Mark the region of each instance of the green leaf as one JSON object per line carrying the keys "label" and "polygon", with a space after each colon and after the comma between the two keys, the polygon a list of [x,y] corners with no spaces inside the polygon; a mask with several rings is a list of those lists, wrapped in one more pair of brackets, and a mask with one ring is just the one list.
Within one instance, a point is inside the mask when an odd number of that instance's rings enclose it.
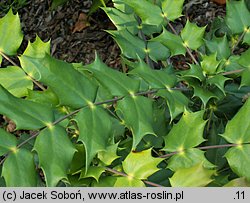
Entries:
{"label": "green leaf", "polygon": [[245,1],[243,0],[239,0],[241,1],[231,1],[227,2],[226,7],[226,22],[228,26],[233,33],[234,34],[240,33],[242,32],[249,27],[250,23],[250,14],[245,4]]}
{"label": "green leaf", "polygon": [[[73,108],[79,108],[84,106],[95,99],[96,94],[97,90],[97,85],[91,81],[88,77],[82,74],[73,67],[73,65],[53,58],[47,55],[43,59],[32,58],[24,55],[20,57],[21,64],[23,68],[27,73],[46,85],[50,87],[53,92],[57,95],[60,103],[60,105],[64,105],[69,106]],[[31,67],[36,72],[29,72]],[[40,77],[36,74],[38,73]]]}
{"label": "green leaf", "polygon": [[190,69],[183,71],[180,72],[183,78],[184,76],[184,78],[187,77],[195,78],[202,82],[203,81],[205,80],[205,77],[202,69],[201,66],[193,64],[189,64]]}
{"label": "green leaf", "polygon": [[122,163],[123,168],[125,173],[131,178],[134,178],[142,180],[145,179],[159,170],[159,168],[157,168],[157,165],[164,159],[160,158],[153,158],[151,154],[151,149],[150,149],[139,152],[130,152],[130,153]]}
{"label": "green leaf", "polygon": [[220,74],[213,76],[209,78],[208,78],[207,82],[208,84],[217,86],[223,93],[225,95],[226,95],[224,87],[225,86],[225,82],[231,79],[229,78],[227,78]]}
{"label": "green leaf", "polygon": [[111,145],[106,148],[106,151],[102,151],[98,152],[98,157],[102,163],[103,162],[106,166],[111,165],[111,163],[115,160],[120,157],[119,155],[118,157],[117,152],[118,144],[120,143],[115,144]]}
{"label": "green leaf", "polygon": [[[246,177],[247,180],[250,181],[250,175],[249,171],[250,161],[250,145],[248,144],[244,145],[242,145],[235,147],[230,148],[225,155],[226,158],[230,166],[230,167],[233,171],[234,172],[241,177]],[[238,127],[237,129],[239,129]]]}
{"label": "green leaf", "polygon": [[[146,0],[139,0],[135,1],[127,0],[123,0],[124,3],[133,8],[135,13],[142,19],[142,22],[147,24],[154,25],[160,25],[163,21],[164,17],[160,7]],[[149,12],[144,12],[146,11],[151,11]]]}
{"label": "green leaf", "polygon": [[135,36],[126,29],[122,29],[124,30],[114,31],[108,31],[108,33],[112,35],[112,36],[119,46],[123,55],[128,58],[135,59],[137,59],[137,55],[139,55],[140,58],[145,58],[146,52],[146,46],[144,41],[139,38],[140,37]]}
{"label": "green leaf", "polygon": [[200,144],[204,141],[203,134],[204,128],[207,122],[203,120],[203,117],[204,111],[193,112],[189,112],[185,110],[184,114],[180,120],[177,124],[173,126],[171,130],[165,139],[165,145],[164,150],[171,152],[179,151],[181,152],[186,149],[194,147]]}
{"label": "green leaf", "polygon": [[64,128],[58,125],[52,126],[41,131],[41,132],[36,139],[34,149],[37,153],[39,158],[39,165],[42,169],[45,177],[46,185],[50,187],[55,187],[59,181],[63,179],[67,179],[67,171],[69,170],[71,161],[76,150],[70,140]]}
{"label": "green leaf", "polygon": [[106,7],[105,6],[105,4],[109,2],[109,0],[93,0],[91,7],[88,13],[88,15],[90,15],[94,13],[102,6]]}
{"label": "green leaf", "polygon": [[80,134],[79,135],[78,141],[80,141],[84,144],[86,153],[86,169],[85,173],[87,173],[88,168],[92,160],[98,152],[103,151],[105,151],[112,134],[112,123],[110,115],[101,107],[92,105],[92,106],[81,109],[81,110],[77,115],[75,119],[78,125]]}
{"label": "green leaf", "polygon": [[184,111],[188,106],[189,100],[182,92],[178,91],[170,90],[171,89],[167,90],[162,90],[158,91],[157,95],[165,99],[169,109],[171,118],[171,122],[180,114],[184,112]]}
{"label": "green leaf", "polygon": [[137,63],[136,68],[135,68],[131,71],[128,73],[131,74],[136,75],[140,77],[144,80],[149,84],[149,88],[169,88],[173,87],[176,83],[177,79],[175,75],[167,72],[166,70],[154,70],[147,65],[144,61],[139,58],[139,63]]}
{"label": "green leaf", "polygon": [[216,51],[214,54],[208,55],[203,55],[202,59],[201,66],[203,70],[206,74],[211,75],[217,73],[217,70],[220,63],[221,62],[216,60],[217,56],[217,55]]}
{"label": "green leaf", "polygon": [[54,9],[61,5],[62,5],[68,1],[69,0],[53,0],[52,3],[51,8]]}
{"label": "green leaf", "polygon": [[163,27],[163,32],[157,37],[150,40],[151,41],[156,41],[161,43],[167,47],[171,52],[171,56],[178,55],[180,54],[185,55],[186,51],[186,49],[183,45],[183,42],[180,36],[173,34],[168,31],[164,28]]}
{"label": "green leaf", "polygon": [[123,96],[128,94],[132,92],[137,92],[139,89],[139,81],[137,81],[128,77],[124,74],[118,71],[114,70],[110,68],[105,64],[96,56],[95,62],[83,68],[86,69],[93,74],[96,79],[101,83],[101,85],[108,89],[113,96]]}
{"label": "green leaf", "polygon": [[2,174],[5,180],[7,188],[8,187],[33,187],[37,186],[37,180],[38,178],[35,167],[33,154],[29,151],[25,149],[14,149],[16,150],[9,154],[3,165]]}
{"label": "green leaf", "polygon": [[33,83],[32,81],[25,73],[21,68],[14,66],[8,66],[10,67],[0,69],[0,84],[12,94],[17,97],[22,97],[27,96],[28,92],[28,89],[33,89]]}
{"label": "green leaf", "polygon": [[217,38],[215,35],[212,40],[205,40],[206,47],[207,47],[210,53],[217,53],[217,59],[219,60],[224,59],[228,59],[231,54],[231,52],[229,46],[229,45],[226,34],[223,37]]}
{"label": "green leaf", "polygon": [[48,126],[54,121],[54,117],[52,109],[42,104],[18,98],[17,98],[12,95],[0,85],[0,104],[1,102],[0,109],[0,114],[6,115],[9,118],[15,122],[16,126],[16,130],[22,129],[29,130],[36,130],[43,127]]}
{"label": "green leaf", "polygon": [[235,179],[234,179],[229,182],[225,185],[222,187],[250,187],[250,181],[247,181],[246,178],[237,178]]}
{"label": "green leaf", "polygon": [[212,164],[206,159],[204,154],[205,152],[195,148],[191,148],[176,154],[172,156],[169,160],[168,166],[167,167],[173,171],[176,171],[183,168],[189,168],[201,162],[203,162],[203,166],[206,168],[212,168],[215,166]]}
{"label": "green leaf", "polygon": [[87,173],[85,173],[85,169],[83,170],[82,171],[80,176],[80,180],[82,178],[94,178],[98,183],[100,176],[101,176],[104,171],[105,173],[105,169],[104,167],[94,166],[90,166],[88,169]]}
{"label": "green leaf", "polygon": [[132,147],[134,150],[141,140],[145,135],[150,134],[155,135],[154,131],[153,130],[153,122],[152,117],[153,119],[152,101],[149,99],[145,97],[141,96],[128,96],[126,97],[120,101],[118,101],[116,110],[119,116],[123,121],[126,126],[127,127],[132,131],[133,137],[133,145]]}
{"label": "green leaf", "polygon": [[[198,49],[202,44],[203,46],[204,40],[203,42],[203,37],[206,27],[199,27],[195,24],[191,23],[188,19],[184,28],[181,32],[181,37],[183,41],[183,45],[186,47],[190,48],[194,50]],[[193,34],[190,34],[191,33]]]}
{"label": "green leaf", "polygon": [[211,179],[211,176],[216,172],[213,170],[209,170],[203,167],[203,163],[199,163],[194,166],[189,168],[185,168],[177,170],[171,178],[170,177],[170,182],[172,187],[202,187],[207,185],[214,180]]}
{"label": "green leaf", "polygon": [[237,114],[233,117],[233,119],[228,122],[225,131],[223,135],[222,135],[228,142],[238,144],[246,143],[250,142],[250,122],[247,121],[249,121],[250,107],[250,99],[248,99],[245,103],[240,109]]}
{"label": "green leaf", "polygon": [[243,53],[240,57],[239,61],[238,61],[240,65],[244,66],[245,67],[243,73],[242,71],[241,87],[244,86],[250,86],[250,63],[249,59],[250,55],[250,49],[249,49]]}
{"label": "green leaf", "polygon": [[2,52],[8,55],[15,55],[22,42],[23,38],[23,36],[21,30],[21,25],[20,20],[18,14],[14,15],[11,9],[10,9],[8,13],[2,18],[0,20],[0,52]]}
{"label": "green leaf", "polygon": [[[107,177],[103,177],[98,181],[100,182],[96,182],[91,186],[96,187],[145,187],[144,183],[140,180],[135,179],[128,177],[121,177],[105,176]],[[120,198],[121,200],[122,198],[126,199],[126,196],[122,197],[121,195]]]}
{"label": "green leaf", "polygon": [[160,60],[165,60],[170,56],[170,52],[168,48],[163,45],[159,42],[155,42],[151,41],[147,43],[147,51],[149,56],[152,60],[156,62]]}
{"label": "green leaf", "polygon": [[6,131],[1,128],[0,129],[0,156],[1,156],[7,153],[7,152],[15,150],[17,144],[17,140],[15,136],[11,134],[6,132]]}
{"label": "green leaf", "polygon": [[164,17],[171,21],[173,21],[182,16],[182,12],[184,0],[163,0],[162,3],[162,9]]}

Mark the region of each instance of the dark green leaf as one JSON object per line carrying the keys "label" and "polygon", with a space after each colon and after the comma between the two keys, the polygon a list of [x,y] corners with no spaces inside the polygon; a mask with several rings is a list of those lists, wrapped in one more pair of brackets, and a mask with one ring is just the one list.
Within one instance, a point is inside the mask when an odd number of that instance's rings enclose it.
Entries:
{"label": "dark green leaf", "polygon": [[0,129],[0,156],[1,156],[7,153],[7,152],[15,150],[17,144],[17,140],[15,136],[6,132],[6,131],[1,128]]}

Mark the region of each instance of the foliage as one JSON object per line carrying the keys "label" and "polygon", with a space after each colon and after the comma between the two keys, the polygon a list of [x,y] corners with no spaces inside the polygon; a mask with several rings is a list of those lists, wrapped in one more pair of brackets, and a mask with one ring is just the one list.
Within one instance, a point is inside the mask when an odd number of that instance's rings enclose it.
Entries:
{"label": "foliage", "polygon": [[[106,67],[96,54],[96,60],[90,65],[72,64],[50,57],[50,44],[43,42],[37,37],[34,43],[29,43],[26,49],[19,57],[20,67],[8,58],[16,55],[23,38],[19,16],[10,10],[6,16],[0,19],[0,61],[9,60],[13,66],[0,68],[0,114],[15,122],[16,130],[13,134],[6,131],[6,123],[0,129],[0,168],[1,174],[0,185],[13,186],[166,186],[245,186],[250,184],[250,125],[249,120],[250,108],[249,91],[250,93],[249,30],[250,14],[243,0],[239,1],[228,1],[226,19],[221,19],[219,24],[214,23],[211,27],[200,27],[188,20],[179,34],[171,24],[182,17],[183,0],[113,0],[114,7],[103,8],[118,30],[108,31],[121,48],[122,54],[123,72]],[[189,69],[175,67],[171,62],[173,57],[178,57],[182,54],[189,62]],[[237,47],[243,47],[242,54]],[[27,132],[32,135],[24,137]]]}

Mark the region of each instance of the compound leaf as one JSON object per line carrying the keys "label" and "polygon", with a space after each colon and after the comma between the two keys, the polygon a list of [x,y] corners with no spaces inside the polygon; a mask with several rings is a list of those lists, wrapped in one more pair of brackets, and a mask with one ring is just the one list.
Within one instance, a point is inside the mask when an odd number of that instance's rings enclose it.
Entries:
{"label": "compound leaf", "polygon": [[6,184],[7,187],[33,187],[37,186],[37,180],[38,178],[35,167],[33,154],[29,151],[25,149],[15,149],[9,155],[3,164],[2,175],[4,177]]}
{"label": "compound leaf", "polygon": [[23,38],[23,36],[21,30],[21,25],[20,21],[19,16],[18,14],[14,15],[11,9],[10,9],[8,13],[2,18],[0,20],[0,52],[2,52],[8,55],[15,55],[22,42]]}
{"label": "compound leaf", "polygon": [[171,152],[179,151],[183,151],[185,149],[191,148],[196,146],[200,144],[204,141],[203,134],[204,128],[207,122],[203,120],[203,117],[204,111],[193,112],[189,112],[185,110],[183,115],[179,122],[175,125],[174,125],[169,133],[165,138],[165,145],[164,150]]}
{"label": "compound leaf", "polygon": [[151,149],[150,149],[139,152],[130,152],[129,154],[123,162],[122,164],[124,171],[129,177],[139,179],[141,180],[146,179],[151,175],[159,170],[159,168],[157,168],[157,165],[164,159],[160,158],[156,158],[152,157],[151,153]]}
{"label": "compound leaf", "polygon": [[9,118],[14,121],[16,125],[16,129],[35,130],[51,124],[54,120],[54,115],[52,109],[42,104],[26,100],[19,98],[17,98],[12,95],[5,89],[0,85],[0,104],[1,102],[0,109],[0,113],[7,116]]}
{"label": "compound leaf", "polygon": [[36,139],[34,146],[34,150],[37,152],[39,159],[39,165],[42,169],[45,177],[46,185],[50,187],[55,187],[59,181],[63,179],[67,179],[67,171],[69,170],[72,159],[76,150],[70,140],[64,128],[58,125],[54,126],[51,126],[41,131],[41,132]]}

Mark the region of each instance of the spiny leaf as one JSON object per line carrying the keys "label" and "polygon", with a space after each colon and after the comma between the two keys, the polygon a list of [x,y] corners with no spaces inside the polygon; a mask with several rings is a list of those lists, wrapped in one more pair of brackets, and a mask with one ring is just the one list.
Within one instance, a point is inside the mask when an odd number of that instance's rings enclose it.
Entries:
{"label": "spiny leaf", "polygon": [[200,144],[204,141],[203,134],[204,128],[206,123],[207,122],[203,120],[203,117],[204,111],[192,112],[184,111],[184,113],[182,117],[178,123],[172,127],[172,128],[168,135],[166,136],[165,141],[165,145],[164,150],[171,152],[179,151],[183,151],[185,149],[191,148],[196,146]]}
{"label": "spiny leaf", "polygon": [[128,94],[131,92],[137,92],[139,89],[139,81],[134,80],[128,77],[124,74],[118,71],[114,70],[110,68],[105,64],[96,56],[95,62],[83,68],[86,69],[93,74],[96,79],[101,83],[101,85],[108,89],[113,96],[123,96]]}
{"label": "spiny leaf", "polygon": [[23,38],[23,36],[21,30],[21,25],[20,20],[18,14],[14,15],[11,9],[10,10],[4,17],[0,19],[0,52],[2,52],[8,55],[15,55],[22,42]]}
{"label": "spiny leaf", "polygon": [[173,21],[182,16],[182,12],[184,0],[163,0],[162,3],[162,9],[164,17],[171,21]]}
{"label": "spiny leaf", "polygon": [[205,80],[205,76],[202,69],[200,65],[190,64],[189,65],[190,69],[183,71],[181,71],[181,73],[182,77],[186,78],[187,77],[196,78],[200,81],[204,81]]}
{"label": "spiny leaf", "polygon": [[250,86],[250,63],[249,59],[250,55],[250,49],[249,49],[243,53],[240,57],[239,61],[238,61],[240,65],[244,66],[245,67],[243,72],[242,73],[241,86]]}
{"label": "spiny leaf", "polygon": [[189,168],[185,168],[177,170],[171,178],[170,177],[170,182],[172,187],[202,187],[207,185],[214,180],[211,179],[211,176],[216,172],[213,170],[209,170],[203,167],[203,163],[199,163],[194,166]]}
{"label": "spiny leaf", "polygon": [[188,106],[189,100],[184,94],[179,91],[170,90],[170,89],[168,90],[162,90],[158,91],[157,95],[165,99],[166,99],[167,104],[170,112],[171,120],[172,121],[180,114],[183,112],[184,112],[185,108]]}
{"label": "spiny leaf", "polygon": [[23,70],[18,67],[14,66],[8,66],[10,67],[0,69],[0,84],[12,94],[15,96],[20,98],[21,97],[27,96],[28,93],[28,89],[32,90],[33,88],[33,83],[31,79],[27,76]]}
{"label": "spiny leaf", "polygon": [[151,149],[150,149],[139,152],[130,152],[130,153],[123,162],[122,164],[124,171],[129,177],[138,179],[142,180],[145,179],[160,169],[156,166],[164,159],[160,158],[153,158],[151,154]]}
{"label": "spiny leaf", "polygon": [[169,160],[168,166],[167,167],[173,171],[176,171],[183,168],[189,168],[201,162],[203,162],[203,166],[206,168],[211,168],[216,167],[212,164],[205,158],[204,151],[194,148],[191,148],[186,150],[172,156]]}
{"label": "spiny leaf", "polygon": [[92,160],[97,153],[101,151],[105,151],[112,134],[112,122],[109,114],[101,107],[92,105],[92,106],[85,108],[82,109],[77,115],[75,119],[78,125],[80,134],[79,135],[78,141],[80,141],[84,144],[85,148],[86,156],[86,169],[85,173],[87,173],[88,168]]}
{"label": "spiny leaf", "polygon": [[241,1],[228,1],[226,5],[226,22],[228,26],[233,33],[234,34],[240,33],[242,32],[249,27],[250,23],[250,13],[247,8],[244,0],[239,0]]}
{"label": "spiny leaf", "polygon": [[20,57],[21,64],[23,68],[29,75],[33,76],[35,72],[29,72],[30,68],[31,67],[39,73],[40,77],[34,76],[36,79],[50,87],[53,92],[57,95],[60,102],[60,105],[64,105],[69,106],[73,108],[79,108],[84,106],[95,99],[97,89],[97,85],[93,82],[86,76],[82,74],[74,68],[72,64],[67,63],[53,58],[47,55],[43,59],[32,58],[24,55]]}
{"label": "spiny leaf", "polygon": [[231,79],[229,78],[227,78],[220,74],[218,74],[212,77],[208,78],[207,82],[208,84],[217,86],[223,93],[225,96],[226,94],[224,88],[226,80],[227,81]]}
{"label": "spiny leaf", "polygon": [[5,154],[10,151],[14,150],[15,149],[17,144],[17,140],[15,136],[11,134],[6,132],[6,131],[1,128],[0,129],[0,156],[4,155]]}
{"label": "spiny leaf", "polygon": [[217,71],[217,69],[220,63],[221,62],[216,60],[217,54],[216,52],[210,55],[204,55],[202,58],[201,66],[204,72],[209,75],[215,74]]}
{"label": "spiny leaf", "polygon": [[249,120],[250,110],[250,99],[248,99],[245,103],[240,109],[237,114],[233,117],[233,119],[228,122],[224,133],[222,136],[229,142],[232,143],[240,144],[242,143],[246,143],[250,142],[250,124]]}
{"label": "spiny leaf", "polygon": [[136,75],[140,77],[148,83],[150,88],[169,88],[173,87],[176,83],[177,80],[175,75],[174,75],[170,73],[165,70],[154,70],[149,67],[143,60],[139,59],[139,63],[137,63],[136,68],[135,68],[131,71],[128,73],[131,74]]}
{"label": "spiny leaf", "polygon": [[105,168],[104,167],[94,166],[90,166],[88,169],[87,173],[85,173],[85,169],[82,170],[80,177],[80,179],[83,178],[93,178],[98,182],[100,177],[103,172],[105,172]]}
{"label": "spiny leaf", "polygon": [[52,109],[44,105],[30,101],[18,98],[17,98],[12,95],[0,85],[0,104],[1,102],[0,109],[0,113],[7,116],[9,118],[14,121],[16,125],[16,129],[36,130],[45,126],[49,125],[54,121],[54,117]]}
{"label": "spiny leaf", "polygon": [[59,181],[63,179],[67,179],[67,171],[68,171],[74,154],[76,150],[70,140],[64,128],[58,125],[42,130],[36,139],[34,149],[37,153],[39,158],[39,165],[42,169],[45,177],[46,185],[50,187],[55,187]]}
{"label": "spiny leaf", "polygon": [[[247,180],[250,181],[250,175],[249,171],[250,163],[250,145],[248,144],[244,145],[242,145],[235,147],[230,148],[225,155],[226,158],[229,164],[231,169],[238,175],[241,177],[246,177]],[[238,127],[237,129],[239,129]]]}
{"label": "spiny leaf", "polygon": [[160,43],[161,42],[155,42],[151,41],[147,43],[147,47],[146,51],[149,56],[152,60],[156,62],[160,60],[165,60],[170,56],[170,52],[168,48]]}
{"label": "spiny leaf", "polygon": [[153,119],[152,101],[149,99],[142,96],[128,96],[123,99],[117,103],[117,107],[116,110],[119,116],[123,121],[126,126],[127,127],[132,131],[133,137],[133,145],[132,147],[134,150],[141,140],[145,135],[150,134],[155,135],[152,124],[153,124],[153,122],[152,117]]}
{"label": "spiny leaf", "polygon": [[[205,30],[206,27],[199,27],[195,24],[191,23],[188,19],[184,28],[181,32],[181,37],[183,41],[184,46],[185,46],[194,50],[198,49],[204,43],[203,41],[203,37]],[[190,34],[191,33],[193,34]]]}
{"label": "spiny leaf", "polygon": [[229,44],[226,35],[222,36],[224,37],[217,38],[215,35],[212,40],[205,40],[206,45],[210,53],[217,53],[217,56],[218,60],[224,59],[228,59],[231,53],[230,52]]}
{"label": "spiny leaf", "polygon": [[37,186],[37,180],[38,178],[35,167],[33,154],[29,151],[25,149],[16,149],[10,153],[8,157],[5,161],[3,165],[2,174],[8,187],[33,187]]}
{"label": "spiny leaf", "polygon": [[[133,8],[136,14],[141,18],[143,23],[154,25],[160,25],[162,22],[164,18],[163,19],[163,14],[160,7],[146,0],[139,0],[135,1],[127,0],[123,0],[123,2]],[[151,12],[145,12],[146,10]]]}
{"label": "spiny leaf", "polygon": [[168,47],[171,52],[171,56],[178,55],[180,54],[185,55],[186,51],[186,49],[183,45],[183,42],[180,36],[176,35],[173,34],[168,31],[164,28],[163,27],[163,32],[157,37],[150,40],[153,41],[157,41],[161,43],[167,47]]}
{"label": "spiny leaf", "polygon": [[112,162],[116,159],[120,157],[120,156],[117,155],[117,151],[118,145],[120,143],[115,144],[111,145],[106,148],[106,151],[102,151],[98,152],[98,157],[101,161],[102,162],[106,165],[111,165]]}

